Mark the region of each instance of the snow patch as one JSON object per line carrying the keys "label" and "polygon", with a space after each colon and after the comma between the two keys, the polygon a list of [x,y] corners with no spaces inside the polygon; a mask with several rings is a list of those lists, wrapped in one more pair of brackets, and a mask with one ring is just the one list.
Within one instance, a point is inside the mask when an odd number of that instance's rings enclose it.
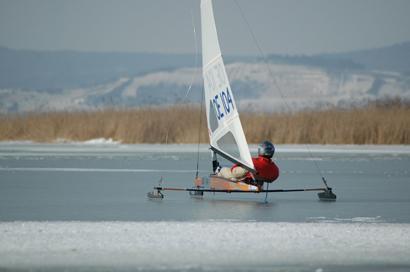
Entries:
{"label": "snow patch", "polygon": [[55,143],[60,144],[75,144],[80,145],[78,144],[95,145],[110,145],[115,144],[113,145],[121,144],[121,142],[120,141],[116,141],[110,138],[106,139],[107,138],[98,138],[85,141],[72,141],[67,139],[61,138],[57,138],[59,139],[55,140]]}
{"label": "snow patch", "polygon": [[218,267],[255,267],[309,265],[319,268],[328,265],[391,265],[410,266],[410,224],[358,223],[283,223],[261,222],[10,222],[0,224],[0,267],[17,268],[25,268],[69,266],[102,266],[175,269],[183,267],[208,267],[212,265]]}
{"label": "snow patch", "polygon": [[120,142],[118,141],[114,141],[113,139],[109,138],[110,139],[100,138],[96,138],[98,139],[93,139],[83,142],[86,144],[95,144],[99,145],[104,144],[120,144]]}

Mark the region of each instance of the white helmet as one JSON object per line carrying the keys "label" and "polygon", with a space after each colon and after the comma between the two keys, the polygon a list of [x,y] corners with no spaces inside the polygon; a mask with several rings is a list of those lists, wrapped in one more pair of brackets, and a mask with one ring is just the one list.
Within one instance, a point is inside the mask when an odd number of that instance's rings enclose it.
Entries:
{"label": "white helmet", "polygon": [[275,149],[274,145],[269,141],[264,141],[258,145],[258,155],[261,156],[269,158],[272,158],[273,154],[274,156]]}

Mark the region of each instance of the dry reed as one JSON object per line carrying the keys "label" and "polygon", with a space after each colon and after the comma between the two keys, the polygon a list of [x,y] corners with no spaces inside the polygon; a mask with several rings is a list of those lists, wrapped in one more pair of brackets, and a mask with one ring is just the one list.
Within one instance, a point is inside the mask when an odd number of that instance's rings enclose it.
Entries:
{"label": "dry reed", "polygon": [[[39,142],[50,142],[60,139],[76,141],[82,141],[98,138],[109,138],[126,143],[197,143],[199,134],[202,143],[208,142],[208,138],[205,117],[202,113],[200,126],[200,111],[198,107],[188,106],[177,106],[168,108],[152,107],[136,109],[110,109],[87,112],[55,112],[8,115],[0,115],[0,141],[21,140],[29,140]],[[320,111],[308,111],[293,113],[241,113],[241,120],[249,143],[257,143],[266,138],[278,144],[290,143],[331,144],[410,144],[410,107],[406,105],[384,105],[372,104],[365,107],[348,109],[331,109]]]}

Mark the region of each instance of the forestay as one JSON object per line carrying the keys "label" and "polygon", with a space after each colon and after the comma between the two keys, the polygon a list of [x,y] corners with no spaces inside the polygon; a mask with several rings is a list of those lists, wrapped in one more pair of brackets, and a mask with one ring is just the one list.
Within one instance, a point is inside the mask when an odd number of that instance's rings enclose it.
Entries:
{"label": "forestay", "polygon": [[233,95],[226,72],[219,45],[213,12],[212,0],[201,0],[202,47],[203,65],[203,71],[206,111],[211,148],[220,155],[236,163],[240,164],[249,170],[254,170],[254,166],[251,157],[246,139],[243,130]]}

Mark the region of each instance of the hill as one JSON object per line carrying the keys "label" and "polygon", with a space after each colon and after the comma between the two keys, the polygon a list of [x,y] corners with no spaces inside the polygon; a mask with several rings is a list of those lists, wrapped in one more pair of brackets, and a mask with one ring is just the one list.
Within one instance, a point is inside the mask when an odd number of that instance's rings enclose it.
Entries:
{"label": "hill", "polygon": [[410,62],[408,61],[410,58],[410,41],[402,43],[380,48],[362,50],[340,53],[310,55],[312,56],[302,55],[291,56],[285,55],[269,55],[269,60],[274,63],[297,65],[301,65],[325,69],[329,71],[342,71],[346,70],[353,71],[384,71],[395,72],[406,75],[410,75]]}
{"label": "hill", "polygon": [[[16,50],[0,47],[0,112],[48,111],[73,110],[92,110],[107,107],[135,107],[151,105],[174,105],[180,103],[197,103],[201,100],[202,85],[200,59],[192,55],[176,55],[149,53],[105,53],[58,51],[38,51]],[[292,56],[272,55],[268,57],[270,67],[268,70],[265,62],[257,58],[226,56],[227,71],[239,105],[242,110],[257,111],[262,110],[269,111],[296,110],[310,108],[323,108],[337,106],[359,105],[368,101],[388,97],[398,97],[410,100],[410,70],[409,66],[410,42],[382,48],[343,53],[306,56]]]}

